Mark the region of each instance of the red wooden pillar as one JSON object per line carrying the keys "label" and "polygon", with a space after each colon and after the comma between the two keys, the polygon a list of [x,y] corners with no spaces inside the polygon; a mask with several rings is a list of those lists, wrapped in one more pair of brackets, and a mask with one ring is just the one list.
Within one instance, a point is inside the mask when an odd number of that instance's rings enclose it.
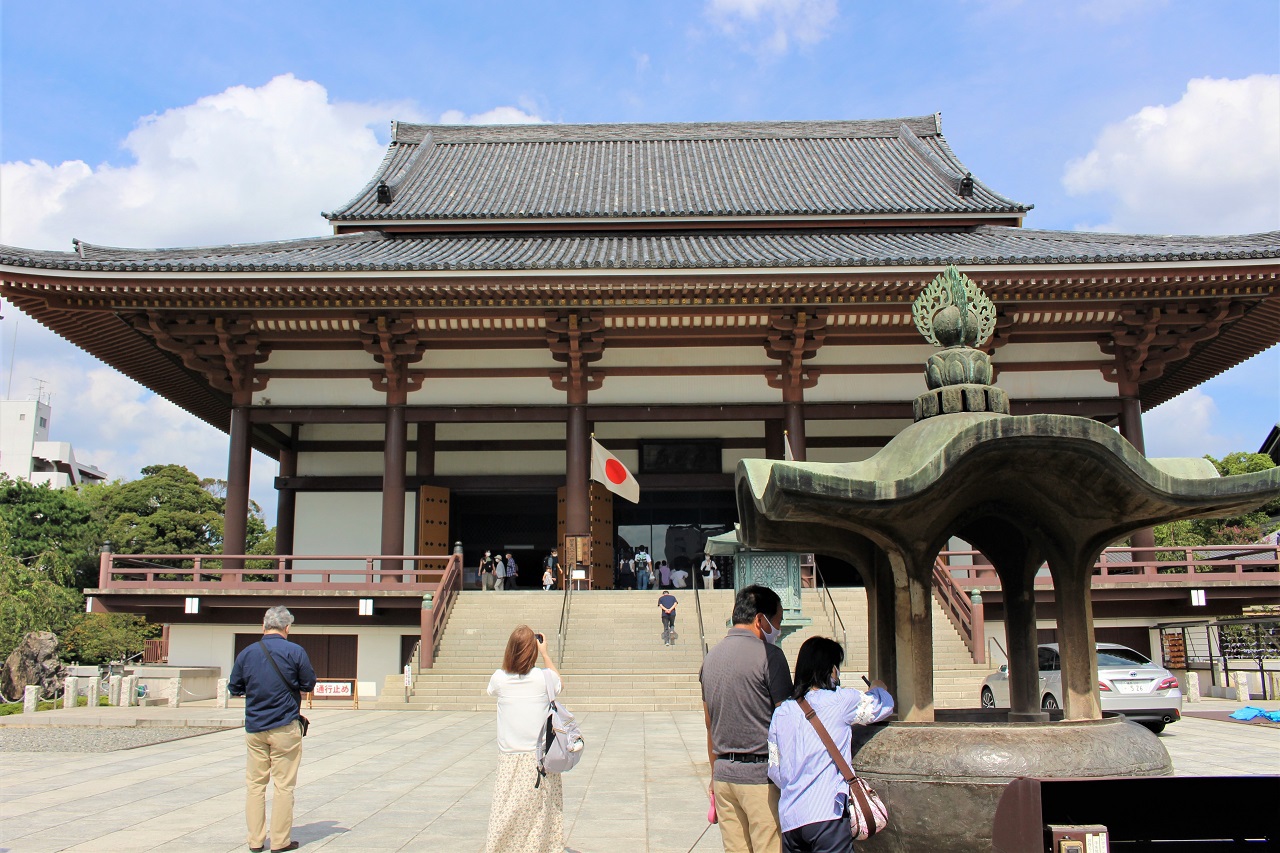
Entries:
{"label": "red wooden pillar", "polygon": [[[385,426],[384,459],[384,471],[382,495],[382,514],[381,555],[397,555],[403,553],[405,524],[407,442],[405,412],[405,392],[389,392]],[[403,560],[381,560],[381,582],[400,582]]]}
{"label": "red wooden pillar", "polygon": [[[803,399],[789,401],[785,402],[785,421],[787,436],[794,461],[801,462],[806,461],[807,457],[805,433],[804,407]],[[803,392],[797,387],[794,391],[795,396],[799,397]]]}
{"label": "red wooden pillar", "polygon": [[[246,549],[247,523],[251,458],[252,451],[250,437],[249,406],[236,404],[231,411],[227,488],[224,515],[223,554],[244,554]],[[243,560],[223,560],[223,568],[232,570],[243,569]],[[240,576],[223,573],[222,582],[238,581]]]}
{"label": "red wooden pillar", "polygon": [[435,477],[435,469],[436,424],[432,422],[422,422],[417,425],[415,448],[415,472],[418,477]]}
{"label": "red wooden pillar", "polygon": [[[290,487],[277,489],[277,517],[275,550],[277,554],[293,554],[294,544],[296,501],[296,491]],[[297,452],[290,447],[281,449],[279,457],[279,478],[295,478],[297,471]],[[297,428],[295,426],[293,439],[297,441]]]}
{"label": "red wooden pillar", "polygon": [[[1145,456],[1145,446],[1141,415],[1141,402],[1137,395],[1136,384],[1126,389],[1125,384],[1120,387],[1122,392],[1119,425],[1121,435],[1137,450]],[[1149,527],[1134,532],[1131,536],[1132,548],[1154,549],[1155,545],[1153,533]],[[1137,560],[1154,560],[1154,552],[1135,554]]]}
{"label": "red wooden pillar", "polygon": [[[589,471],[590,465],[590,447],[584,391],[577,395],[571,390],[566,422],[566,535],[590,535]],[[575,401],[574,397],[581,397],[580,401]]]}

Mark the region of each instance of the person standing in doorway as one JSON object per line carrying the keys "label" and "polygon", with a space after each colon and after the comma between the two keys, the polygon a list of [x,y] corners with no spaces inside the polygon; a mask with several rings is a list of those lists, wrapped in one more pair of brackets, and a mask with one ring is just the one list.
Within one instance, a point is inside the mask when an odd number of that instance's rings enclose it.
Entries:
{"label": "person standing in doorway", "polygon": [[236,658],[228,682],[230,695],[245,697],[246,783],[246,817],[249,849],[257,853],[264,850],[268,837],[265,794],[268,780],[275,781],[269,835],[272,853],[297,849],[300,843],[291,839],[295,789],[302,751],[301,693],[313,691],[316,683],[316,676],[305,650],[286,638],[295,619],[284,606],[275,606],[264,614],[262,639],[243,650]]}
{"label": "person standing in doorway", "polygon": [[651,559],[648,554],[645,546],[638,546],[635,553],[634,560],[638,589],[647,591],[652,588]]}
{"label": "person standing in doorway", "polygon": [[506,553],[505,556],[505,572],[506,590],[512,590],[518,589],[518,567],[511,553]]}
{"label": "person standing in doorway", "polygon": [[779,790],[768,778],[768,733],[774,709],[792,695],[792,681],[785,656],[777,644],[782,634],[783,606],[778,594],[765,586],[749,585],[736,595],[730,631],[705,657],[699,677],[702,689],[709,761],[712,768],[711,792],[714,797],[725,853],[780,853],[782,841],[778,814]]}
{"label": "person standing in doorway", "polygon": [[666,591],[658,600],[658,605],[661,611],[662,633],[665,647],[673,645],[675,634],[674,626],[678,601],[674,595]]}
{"label": "person standing in doorway", "polygon": [[699,569],[699,573],[703,586],[704,590],[713,590],[715,581],[719,574],[718,569],[710,554],[705,554]]}
{"label": "person standing in doorway", "polygon": [[561,577],[561,568],[558,556],[558,549],[552,548],[544,561],[544,569],[551,572],[553,587]]}
{"label": "person standing in doorway", "polygon": [[490,551],[486,550],[482,559],[479,567],[482,589],[488,591],[494,589],[495,580],[494,567],[494,560]]}
{"label": "person standing in doorway", "polygon": [[494,587],[496,591],[502,591],[505,589],[506,569],[506,565],[500,553],[495,556],[493,560],[495,580]]}
{"label": "person standing in doorway", "polygon": [[545,591],[550,591],[554,586],[554,576],[551,568],[545,567],[542,579],[542,589]]}

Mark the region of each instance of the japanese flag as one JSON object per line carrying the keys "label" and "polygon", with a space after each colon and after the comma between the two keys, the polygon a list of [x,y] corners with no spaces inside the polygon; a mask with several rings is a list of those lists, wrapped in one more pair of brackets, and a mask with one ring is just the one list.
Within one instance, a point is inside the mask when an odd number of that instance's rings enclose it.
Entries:
{"label": "japanese flag", "polygon": [[613,455],[592,438],[591,443],[591,479],[602,483],[606,488],[633,503],[638,503],[639,495],[639,486],[631,472]]}

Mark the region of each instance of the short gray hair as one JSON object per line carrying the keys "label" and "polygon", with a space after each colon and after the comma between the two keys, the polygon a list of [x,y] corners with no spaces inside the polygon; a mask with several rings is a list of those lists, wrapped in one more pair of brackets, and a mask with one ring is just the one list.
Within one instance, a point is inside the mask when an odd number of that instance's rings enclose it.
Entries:
{"label": "short gray hair", "polygon": [[266,611],[263,621],[263,631],[279,631],[287,628],[295,622],[294,617],[286,607],[282,606],[274,606]]}

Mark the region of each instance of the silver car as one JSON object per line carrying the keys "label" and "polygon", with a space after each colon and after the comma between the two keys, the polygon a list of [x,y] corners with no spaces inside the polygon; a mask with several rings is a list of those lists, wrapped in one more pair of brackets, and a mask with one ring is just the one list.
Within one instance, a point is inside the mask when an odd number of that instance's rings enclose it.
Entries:
{"label": "silver car", "polygon": [[[1145,726],[1155,733],[1161,732],[1167,724],[1181,719],[1182,693],[1176,677],[1135,650],[1118,644],[1098,643],[1096,647],[1102,711],[1122,713],[1129,719]],[[1064,704],[1059,649],[1058,644],[1043,644],[1038,647],[1039,671],[1039,688],[1042,710],[1060,709]],[[1010,706],[1008,675],[1008,666],[1004,665],[985,679],[981,691],[981,703],[983,708],[1006,708]]]}

